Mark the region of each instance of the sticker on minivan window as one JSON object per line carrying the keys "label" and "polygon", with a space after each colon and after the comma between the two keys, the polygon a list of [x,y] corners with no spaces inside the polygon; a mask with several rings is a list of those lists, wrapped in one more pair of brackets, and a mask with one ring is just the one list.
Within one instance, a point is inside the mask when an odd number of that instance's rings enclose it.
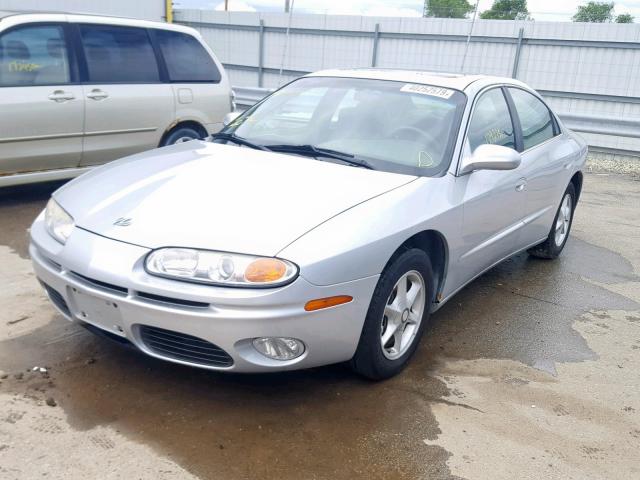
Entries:
{"label": "sticker on minivan window", "polygon": [[449,99],[454,93],[454,91],[446,88],[426,85],[418,84],[405,84],[399,91],[410,93],[415,93],[438,97],[440,98]]}

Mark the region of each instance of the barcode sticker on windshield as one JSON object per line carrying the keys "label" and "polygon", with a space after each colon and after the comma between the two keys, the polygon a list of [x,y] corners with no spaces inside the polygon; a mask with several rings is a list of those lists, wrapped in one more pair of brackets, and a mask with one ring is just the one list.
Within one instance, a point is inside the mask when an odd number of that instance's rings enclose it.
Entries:
{"label": "barcode sticker on windshield", "polygon": [[446,88],[419,84],[405,84],[399,91],[410,93],[415,93],[433,96],[448,99],[454,94],[454,91]]}

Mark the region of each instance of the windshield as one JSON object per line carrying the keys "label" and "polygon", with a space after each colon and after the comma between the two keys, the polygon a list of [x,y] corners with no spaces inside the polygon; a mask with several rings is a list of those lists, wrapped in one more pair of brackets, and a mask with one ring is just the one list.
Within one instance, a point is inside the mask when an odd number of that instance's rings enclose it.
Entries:
{"label": "windshield", "polygon": [[[268,147],[309,146],[349,155],[375,169],[421,176],[436,176],[444,174],[448,169],[466,97],[459,91],[420,84],[366,79],[323,77],[305,77],[291,83],[250,109],[229,125],[223,132],[237,136],[254,144]],[[335,159],[320,158],[324,160],[340,162]]]}

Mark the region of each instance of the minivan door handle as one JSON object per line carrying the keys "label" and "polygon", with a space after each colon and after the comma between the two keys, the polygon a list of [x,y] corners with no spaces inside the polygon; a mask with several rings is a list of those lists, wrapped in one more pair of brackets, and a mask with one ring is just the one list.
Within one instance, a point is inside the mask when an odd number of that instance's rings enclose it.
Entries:
{"label": "minivan door handle", "polygon": [[101,100],[107,98],[109,95],[105,92],[99,89],[93,89],[91,92],[86,95],[88,99],[89,98],[95,100]]}
{"label": "minivan door handle", "polygon": [[55,91],[47,97],[51,100],[58,102],[62,102],[75,99],[75,95],[73,93],[62,91],[64,90],[55,90]]}

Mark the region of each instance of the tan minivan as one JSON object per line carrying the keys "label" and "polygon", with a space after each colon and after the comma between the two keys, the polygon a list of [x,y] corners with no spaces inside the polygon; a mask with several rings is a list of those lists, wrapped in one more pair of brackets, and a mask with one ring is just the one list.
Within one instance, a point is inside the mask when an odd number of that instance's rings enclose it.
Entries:
{"label": "tan minivan", "polygon": [[232,91],[222,65],[194,29],[177,25],[137,20],[98,16],[67,14],[16,14],[0,12],[0,186],[74,177],[93,166],[131,154],[196,138],[203,138],[221,128],[223,117],[233,109]]}

